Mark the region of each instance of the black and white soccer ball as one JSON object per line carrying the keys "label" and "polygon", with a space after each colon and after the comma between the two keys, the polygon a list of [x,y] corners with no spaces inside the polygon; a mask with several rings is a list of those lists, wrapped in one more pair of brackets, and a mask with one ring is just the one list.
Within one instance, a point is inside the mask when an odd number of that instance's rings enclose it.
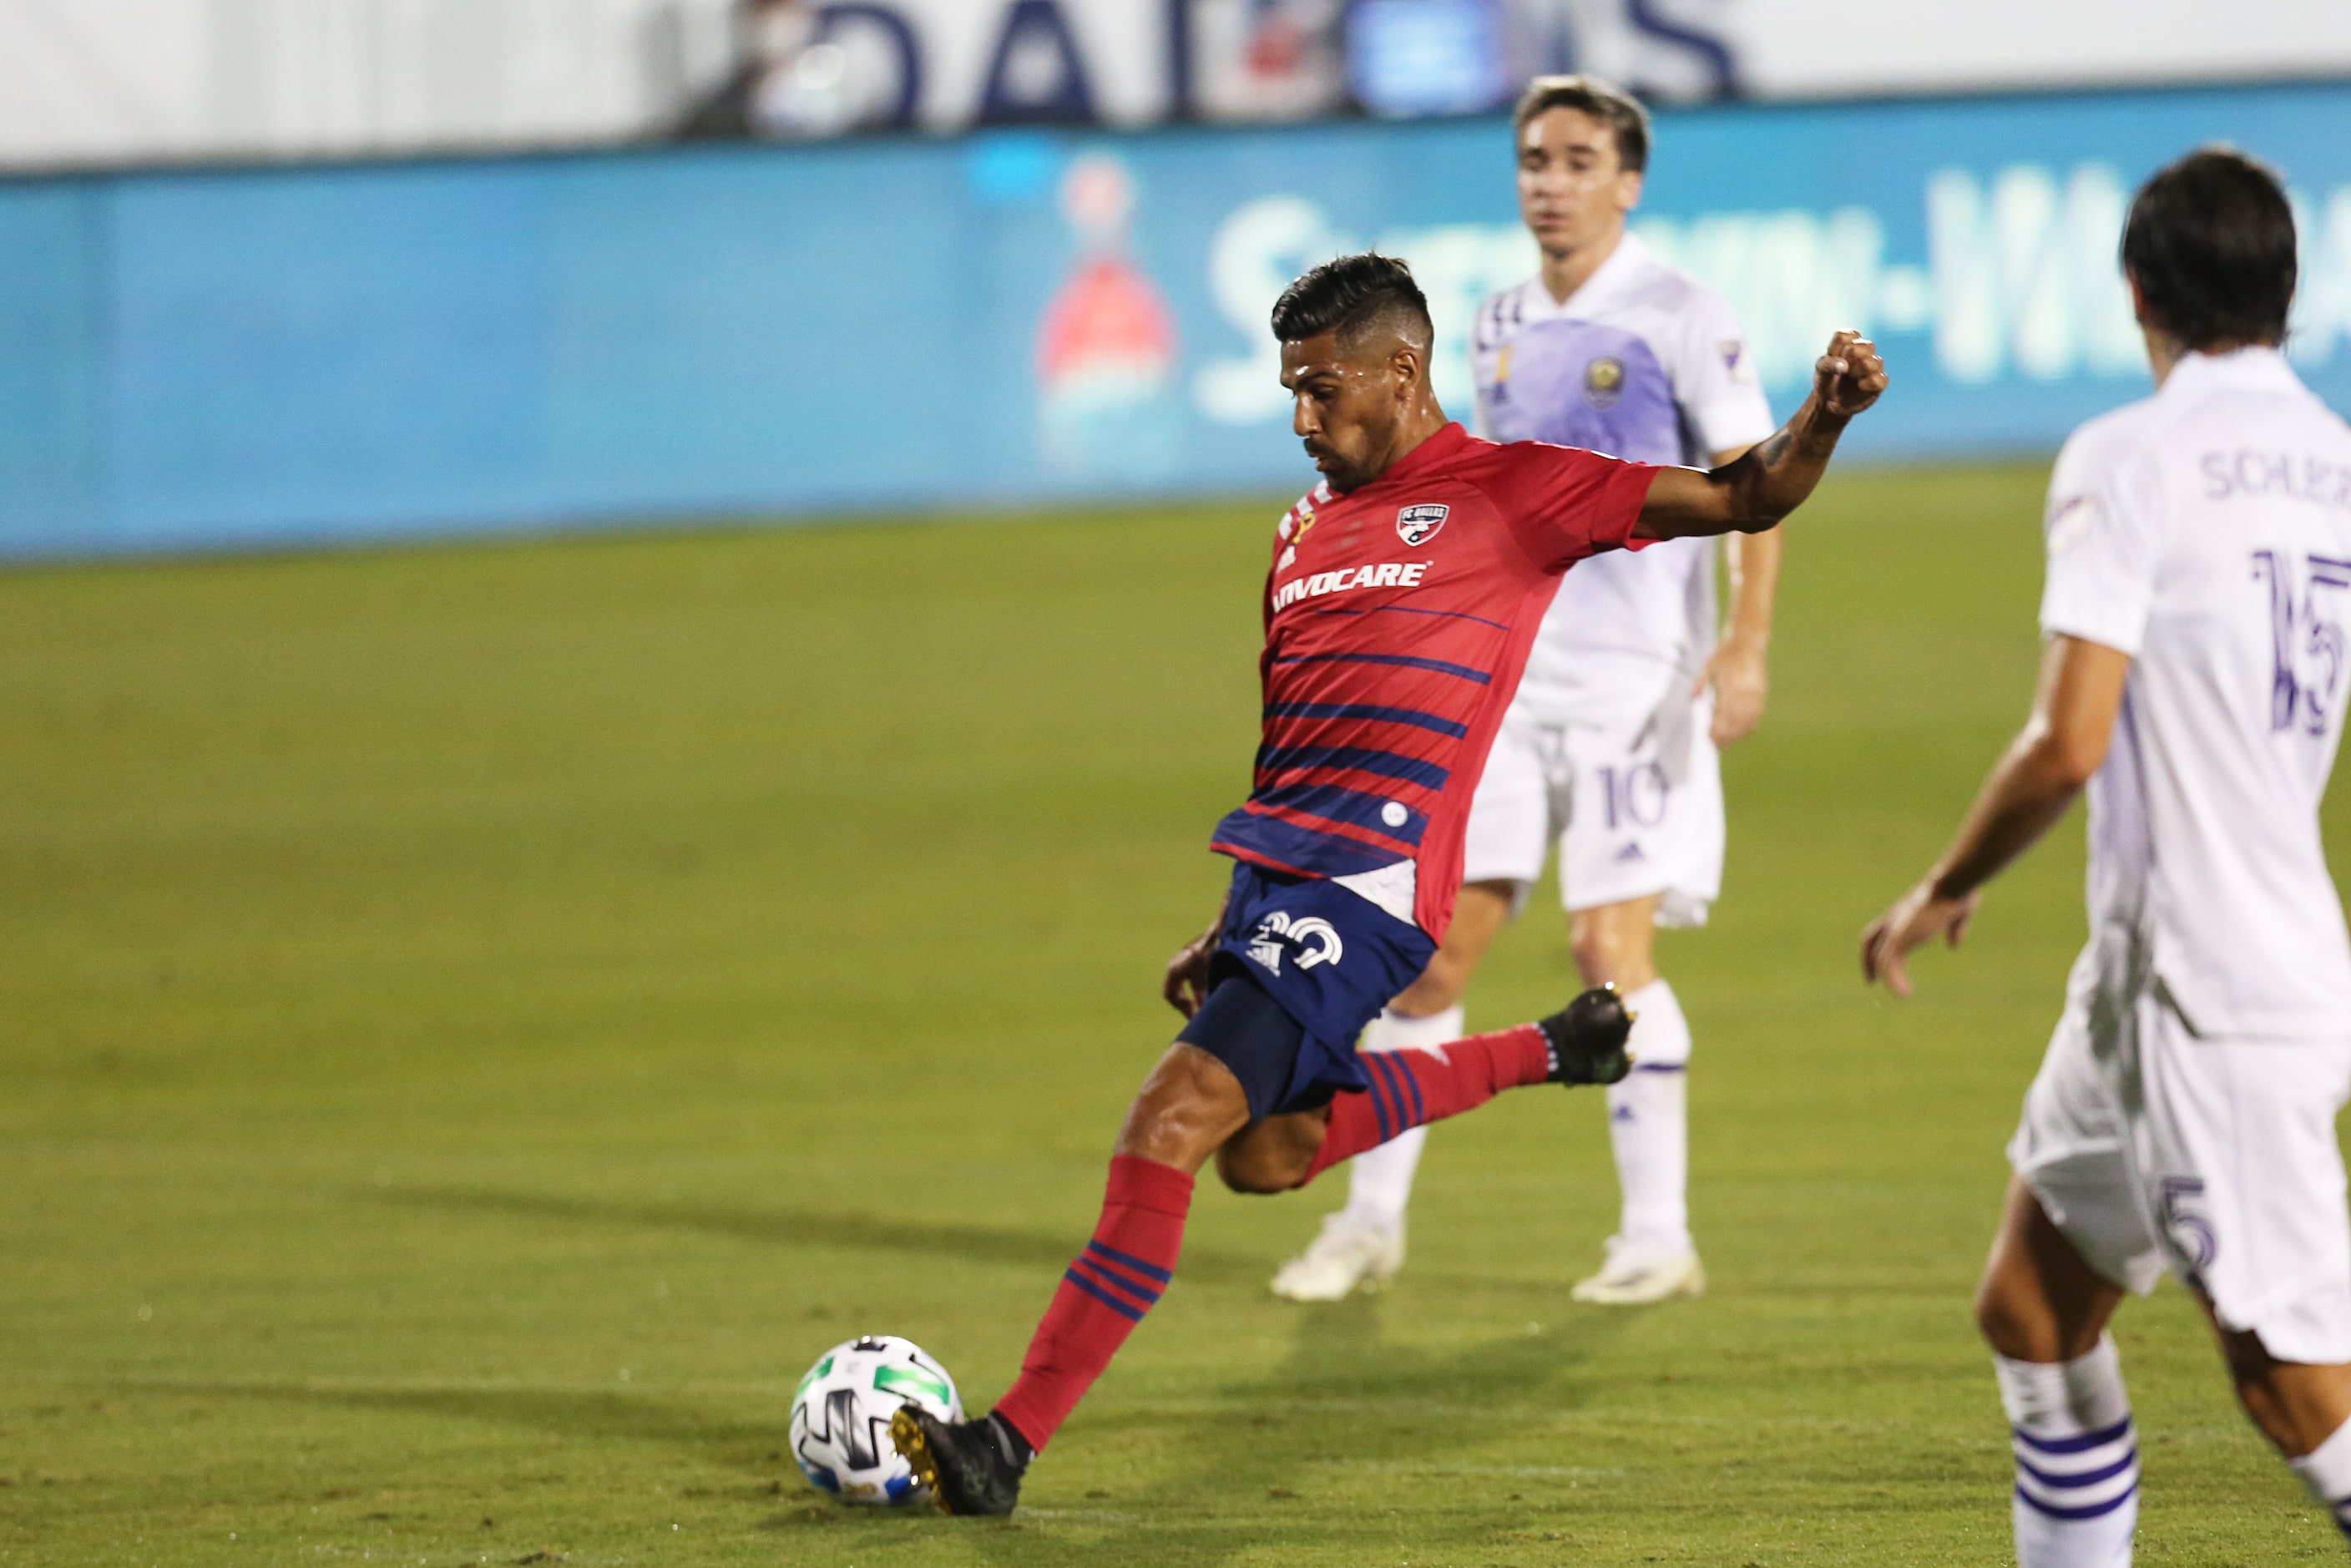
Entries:
{"label": "black and white soccer ball", "polygon": [[946,1422],[961,1421],[964,1413],[952,1378],[939,1363],[908,1340],[893,1336],[863,1336],[836,1346],[820,1358],[800,1381],[789,1412],[789,1445],[796,1461],[811,1484],[851,1505],[891,1505],[915,1500],[925,1493],[889,1438],[890,1420],[902,1405],[913,1404]]}

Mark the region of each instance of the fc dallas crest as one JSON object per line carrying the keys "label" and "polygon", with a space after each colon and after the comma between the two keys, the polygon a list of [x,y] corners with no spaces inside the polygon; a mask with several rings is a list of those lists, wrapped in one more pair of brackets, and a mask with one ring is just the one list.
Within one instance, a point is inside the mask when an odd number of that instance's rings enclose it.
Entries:
{"label": "fc dallas crest", "polygon": [[1416,547],[1436,536],[1444,525],[1449,514],[1449,507],[1443,504],[1412,504],[1400,508],[1396,522],[1397,533],[1406,546]]}

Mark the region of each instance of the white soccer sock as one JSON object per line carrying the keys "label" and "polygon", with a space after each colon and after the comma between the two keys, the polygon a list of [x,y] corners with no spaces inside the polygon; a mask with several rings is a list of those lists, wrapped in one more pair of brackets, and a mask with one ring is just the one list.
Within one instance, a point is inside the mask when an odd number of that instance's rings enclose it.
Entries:
{"label": "white soccer sock", "polygon": [[1669,984],[1660,977],[1625,996],[1625,1006],[1638,1015],[1628,1045],[1636,1063],[1633,1071],[1606,1092],[1611,1137],[1623,1199],[1619,1235],[1626,1240],[1667,1247],[1688,1247],[1687,1081],[1691,1039],[1687,1019]]}
{"label": "white soccer sock", "polygon": [[2314,1498],[2330,1514],[2346,1538],[2351,1540],[2351,1421],[2347,1421],[2308,1455],[2287,1461]]}
{"label": "white soccer sock", "polygon": [[2011,1422],[2017,1478],[2012,1517],[2019,1568],[2128,1568],[2138,1507],[2138,1459],[2134,1429],[2114,1341],[2103,1336],[2095,1348],[2079,1358],[2056,1364],[2028,1363],[1993,1356],[2003,1406]]}
{"label": "white soccer sock", "polygon": [[[1422,1124],[1352,1158],[1347,1215],[1366,1227],[1392,1234],[1402,1231],[1413,1184],[1428,1130]],[[1365,1030],[1359,1050],[1379,1051],[1410,1049],[1435,1051],[1463,1035],[1465,1009],[1458,1005],[1419,1019],[1384,1010]]]}

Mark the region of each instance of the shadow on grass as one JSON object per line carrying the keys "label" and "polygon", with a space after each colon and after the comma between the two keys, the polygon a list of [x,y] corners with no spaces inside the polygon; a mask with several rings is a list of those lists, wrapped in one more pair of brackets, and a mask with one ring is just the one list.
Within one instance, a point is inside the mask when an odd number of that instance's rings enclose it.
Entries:
{"label": "shadow on grass", "polygon": [[[1073,1207],[1067,1229],[1019,1229],[946,1222],[915,1221],[856,1212],[739,1208],[708,1205],[652,1203],[471,1188],[422,1188],[358,1189],[370,1201],[441,1211],[695,1231],[762,1245],[818,1246],[905,1254],[933,1262],[943,1258],[1039,1270],[1055,1280],[1086,1241],[1090,1219]],[[1183,1259],[1187,1279],[1223,1284],[1253,1277],[1270,1266],[1259,1258],[1194,1248]]]}
{"label": "shadow on grass", "polygon": [[715,1462],[770,1476],[789,1466],[782,1454],[783,1423],[717,1420],[705,1411],[650,1397],[614,1392],[495,1386],[421,1388],[249,1383],[174,1383],[160,1385],[171,1391],[290,1405],[423,1416],[533,1428],[563,1437],[646,1442],[700,1451]]}
{"label": "shadow on grass", "polygon": [[[780,1423],[723,1418],[700,1406],[615,1391],[486,1387],[405,1388],[255,1383],[172,1384],[174,1390],[279,1404],[514,1426],[565,1441],[643,1442],[691,1453],[742,1480],[703,1494],[738,1527],[784,1531],[819,1550],[863,1550],[944,1530],[991,1563],[1223,1564],[1281,1541],[1324,1546],[1353,1541],[1365,1555],[1471,1549],[1573,1513],[1581,1502],[1569,1488],[1607,1476],[1593,1457],[1552,1448],[1547,1418],[1585,1406],[1596,1386],[1584,1369],[1639,1313],[1579,1311],[1541,1334],[1508,1333],[1439,1351],[1388,1341],[1382,1329],[1383,1301],[1361,1297],[1301,1312],[1285,1361],[1267,1376],[1202,1389],[1205,1398],[1176,1409],[1153,1405],[1091,1414],[1061,1441],[1130,1452],[1151,1480],[1140,1488],[1074,1497],[1056,1488],[1050,1458],[1031,1480],[1029,1505],[1011,1521],[948,1521],[924,1511],[844,1509],[797,1486],[782,1451]],[[1524,1466],[1465,1465],[1454,1456],[1490,1449],[1498,1430],[1527,1430]]]}
{"label": "shadow on grass", "polygon": [[[1221,1564],[1284,1540],[1323,1545],[1353,1537],[1368,1560],[1401,1544],[1411,1553],[1490,1542],[1498,1523],[1493,1511],[1432,1508],[1432,1497],[1457,1505],[1465,1492],[1503,1502],[1510,1485],[1555,1494],[1572,1479],[1604,1477],[1606,1459],[1531,1446],[1525,1467],[1466,1469],[1449,1457],[1489,1446],[1498,1429],[1524,1425],[1533,1445],[1546,1416],[1583,1407],[1594,1392],[1583,1369],[1640,1314],[1580,1310],[1545,1333],[1492,1337],[1441,1353],[1389,1342],[1382,1332],[1383,1302],[1363,1296],[1302,1312],[1286,1362],[1269,1376],[1216,1389],[1210,1411],[1138,1410],[1086,1420],[1070,1440],[1173,1449],[1191,1461],[1138,1496],[1130,1492],[1095,1508],[1064,1506],[1045,1469],[1031,1486],[1032,1505],[1007,1525],[973,1531],[971,1542],[991,1560],[1007,1563],[1099,1563]],[[1380,1540],[1379,1521],[1398,1506],[1410,1520],[1410,1541]],[[1364,1507],[1364,1469],[1386,1473],[1378,1502]],[[1357,1477],[1337,1481],[1320,1467],[1333,1462],[1357,1469]],[[1562,1505],[1554,1494],[1526,1510],[1530,1521]]]}

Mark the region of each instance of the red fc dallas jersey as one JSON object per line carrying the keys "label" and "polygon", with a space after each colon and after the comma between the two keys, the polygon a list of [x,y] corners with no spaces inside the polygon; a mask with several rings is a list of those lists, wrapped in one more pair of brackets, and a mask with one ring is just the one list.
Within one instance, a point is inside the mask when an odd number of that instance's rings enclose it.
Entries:
{"label": "red fc dallas jersey", "polygon": [[1343,495],[1320,485],[1279,524],[1265,603],[1267,643],[1261,660],[1263,732],[1250,799],[1219,823],[1211,844],[1217,852],[1285,873],[1347,881],[1412,862],[1376,879],[1391,909],[1408,885],[1414,923],[1441,940],[1456,902],[1470,798],[1544,613],[1570,566],[1604,550],[1628,547],[1656,468],[1543,443],[1490,443],[1449,423],[1368,485]]}

